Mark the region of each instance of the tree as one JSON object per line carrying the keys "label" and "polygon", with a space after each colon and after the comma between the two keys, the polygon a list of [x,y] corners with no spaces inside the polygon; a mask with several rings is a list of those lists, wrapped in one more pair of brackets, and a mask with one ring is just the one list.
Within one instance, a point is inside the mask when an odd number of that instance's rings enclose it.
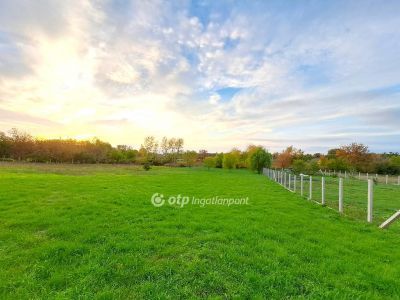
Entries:
{"label": "tree", "polygon": [[208,154],[207,150],[203,149],[201,149],[200,151],[199,149],[198,158],[201,162],[202,161],[206,158]]}
{"label": "tree", "polygon": [[208,168],[208,169],[213,168],[216,166],[216,158],[214,157],[209,157],[211,156],[207,157],[203,160],[203,162],[204,166]]}
{"label": "tree", "polygon": [[240,168],[241,151],[239,149],[235,148],[233,148],[230,153],[232,155],[235,162],[235,164],[234,168]]}
{"label": "tree", "polygon": [[144,142],[141,147],[144,151],[143,150],[144,153],[146,162],[148,162],[153,163],[156,159],[156,157],[158,149],[158,143],[155,138],[154,136],[146,136]]}
{"label": "tree", "polygon": [[304,154],[302,150],[297,149],[292,146],[288,146],[285,150],[278,154],[276,158],[274,160],[274,166],[277,168],[289,168],[291,165],[294,159],[299,159],[303,158]]}
{"label": "tree", "polygon": [[183,158],[185,165],[189,167],[193,166],[196,162],[197,158],[198,155],[196,151],[185,151],[183,154]]}
{"label": "tree", "polygon": [[307,165],[306,162],[300,159],[297,159],[293,161],[292,167],[293,171],[297,174],[305,173],[307,169]]}
{"label": "tree", "polygon": [[226,169],[231,169],[235,168],[237,161],[235,156],[231,153],[227,153],[223,155],[223,168]]}
{"label": "tree", "polygon": [[353,143],[342,147],[336,151],[336,157],[341,158],[347,161],[350,166],[356,170],[359,171],[367,172],[369,163],[369,151],[367,146],[363,144]]}
{"label": "tree", "polygon": [[264,149],[264,148],[260,146],[254,151],[253,151],[250,157],[251,165],[251,170],[255,171],[259,174],[261,174],[264,167],[269,167],[271,166],[272,156],[269,152]]}
{"label": "tree", "polygon": [[11,144],[9,139],[7,136],[4,132],[0,132],[0,157],[5,158],[7,157],[7,159],[10,155]]}
{"label": "tree", "polygon": [[33,154],[34,150],[34,141],[32,137],[32,136],[25,132],[20,131],[16,128],[12,128],[10,131],[11,149],[13,158],[20,160],[26,159],[29,158],[29,155]]}
{"label": "tree", "polygon": [[215,160],[215,167],[218,168],[222,168],[223,166],[223,160],[224,154],[222,153],[218,153],[217,155],[216,153]]}

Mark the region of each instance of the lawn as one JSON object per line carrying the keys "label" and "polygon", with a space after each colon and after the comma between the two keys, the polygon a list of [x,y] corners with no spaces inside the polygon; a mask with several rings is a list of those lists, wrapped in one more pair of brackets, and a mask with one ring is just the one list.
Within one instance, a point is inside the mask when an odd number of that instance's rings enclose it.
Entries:
{"label": "lawn", "polygon": [[[210,298],[298,298],[399,299],[400,281],[400,233],[396,230],[383,231],[365,222],[342,216],[288,191],[265,177],[243,170],[229,171],[216,169],[186,168],[154,168],[147,172],[137,167],[125,166],[12,165],[2,164],[0,170],[0,299],[23,299],[67,299]],[[248,205],[195,205],[154,207],[149,200],[154,193],[161,193],[166,197],[179,194],[192,197],[249,197]]]}
{"label": "lawn", "polygon": [[[367,221],[368,186],[367,179],[359,180],[356,178],[342,178],[343,182],[343,193],[344,215],[348,217],[363,221]],[[373,184],[373,223],[378,226],[393,214],[400,209],[400,186],[396,184],[385,184],[381,182]],[[325,176],[325,202],[327,206],[337,211],[338,209],[339,187],[339,178]],[[321,176],[312,176],[312,200],[322,203],[322,187]],[[310,194],[309,191],[309,177],[305,177],[303,184],[303,194],[304,198],[308,199]],[[296,193],[301,194],[300,189],[300,176],[296,176]],[[400,231],[400,221],[391,225],[398,231]],[[294,186],[293,177],[291,177],[291,190],[294,190]]]}

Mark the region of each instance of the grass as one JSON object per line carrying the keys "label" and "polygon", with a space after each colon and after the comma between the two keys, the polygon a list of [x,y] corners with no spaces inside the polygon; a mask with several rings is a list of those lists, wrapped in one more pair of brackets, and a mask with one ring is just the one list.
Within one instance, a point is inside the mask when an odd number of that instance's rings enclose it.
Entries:
{"label": "grass", "polygon": [[[367,180],[359,180],[356,178],[347,178],[343,180],[343,190],[344,214],[349,217],[366,222],[367,216],[368,188],[368,184]],[[373,223],[377,226],[398,210],[400,209],[400,186],[396,184],[390,184],[378,183],[373,186],[374,195],[373,210]],[[325,200],[327,206],[338,211],[339,185],[339,178],[329,177],[325,177]],[[322,193],[321,176],[312,176],[312,199],[317,202],[321,203]],[[304,179],[304,197],[309,199],[309,176]],[[298,175],[296,178],[296,193],[300,194],[300,179]],[[396,230],[400,230],[400,221],[391,226],[396,228]],[[293,182],[291,182],[291,188],[293,191]]]}
{"label": "grass", "polygon": [[[400,281],[400,245],[399,232],[395,230],[384,231],[363,222],[340,216],[335,212],[305,200],[264,177],[244,171],[155,168],[148,172],[129,166],[87,166],[33,165],[0,165],[0,299],[119,299],[238,298],[298,298],[399,299]],[[157,208],[150,203],[150,197],[157,192],[169,196],[179,194],[198,197],[249,197],[249,205],[225,206],[209,206],[187,205],[183,208],[167,205]]]}

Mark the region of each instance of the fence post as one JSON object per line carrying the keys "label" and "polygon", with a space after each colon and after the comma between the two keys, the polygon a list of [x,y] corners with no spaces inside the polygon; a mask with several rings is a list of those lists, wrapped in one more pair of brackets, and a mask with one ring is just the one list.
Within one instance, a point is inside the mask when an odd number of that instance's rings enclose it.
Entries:
{"label": "fence post", "polygon": [[339,180],[339,212],[342,213],[343,213],[343,180],[341,177]]}
{"label": "fence post", "polygon": [[398,176],[398,185],[400,185],[400,176]]}
{"label": "fence post", "polygon": [[289,172],[288,181],[289,179],[288,186],[289,191],[291,188],[291,175]]}
{"label": "fence post", "polygon": [[286,189],[287,181],[287,174],[288,173],[284,172],[284,186]]}
{"label": "fence post", "polygon": [[321,189],[322,187],[321,192],[321,201],[322,205],[325,205],[325,177],[322,177],[321,180],[321,186],[322,184]]}
{"label": "fence post", "polygon": [[359,176],[358,177],[360,181],[361,178],[361,173],[359,171]]}
{"label": "fence post", "polygon": [[367,220],[370,224],[372,222],[373,218],[373,182],[370,178],[370,180],[368,180],[368,213]]}
{"label": "fence post", "polygon": [[304,193],[303,192],[303,187],[304,187],[303,183],[303,179],[304,175],[302,173],[300,176],[300,185],[301,195],[302,197]]}
{"label": "fence post", "polygon": [[312,198],[312,176],[310,176],[309,183],[309,200],[313,199]]}
{"label": "fence post", "polygon": [[296,181],[297,179],[295,174],[294,176],[294,182],[293,187],[293,191],[296,192]]}
{"label": "fence post", "polygon": [[345,171],[344,176],[346,179],[347,177],[347,171]]}
{"label": "fence post", "polygon": [[388,175],[386,175],[385,182],[386,180],[386,186],[388,183]]}
{"label": "fence post", "polygon": [[367,180],[369,180],[369,175],[370,174],[366,173]]}

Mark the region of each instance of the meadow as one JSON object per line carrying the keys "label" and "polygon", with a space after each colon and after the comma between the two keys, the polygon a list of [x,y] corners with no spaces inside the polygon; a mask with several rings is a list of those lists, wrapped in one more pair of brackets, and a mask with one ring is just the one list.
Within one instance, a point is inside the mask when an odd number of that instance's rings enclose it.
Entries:
{"label": "meadow", "polygon": [[[0,299],[120,299],[239,298],[390,299],[399,299],[400,281],[400,233],[397,229],[381,230],[374,224],[343,216],[286,190],[266,177],[243,170],[157,167],[147,171],[135,166],[91,165],[10,164],[0,164]],[[248,205],[187,205],[183,207],[167,204],[155,208],[149,200],[155,192],[165,196],[182,195],[201,198],[218,197],[236,198],[249,197]]]}
{"label": "meadow", "polygon": [[[343,205],[344,207],[343,214],[347,217],[363,221],[367,220],[368,184],[366,179],[358,179],[353,177],[343,178]],[[378,226],[393,214],[400,209],[400,185],[394,184],[387,184],[380,182],[375,182],[373,186],[373,224]],[[339,178],[335,177],[325,176],[325,202],[326,206],[334,210],[338,211],[339,185]],[[322,176],[312,176],[312,200],[320,204],[322,201]],[[310,196],[310,189],[309,177],[305,177],[303,184],[303,197],[307,200]],[[296,176],[296,193],[301,194],[300,189],[300,176]],[[400,232],[400,222],[396,222],[390,227]],[[292,176],[291,189],[293,191],[294,182]]]}

